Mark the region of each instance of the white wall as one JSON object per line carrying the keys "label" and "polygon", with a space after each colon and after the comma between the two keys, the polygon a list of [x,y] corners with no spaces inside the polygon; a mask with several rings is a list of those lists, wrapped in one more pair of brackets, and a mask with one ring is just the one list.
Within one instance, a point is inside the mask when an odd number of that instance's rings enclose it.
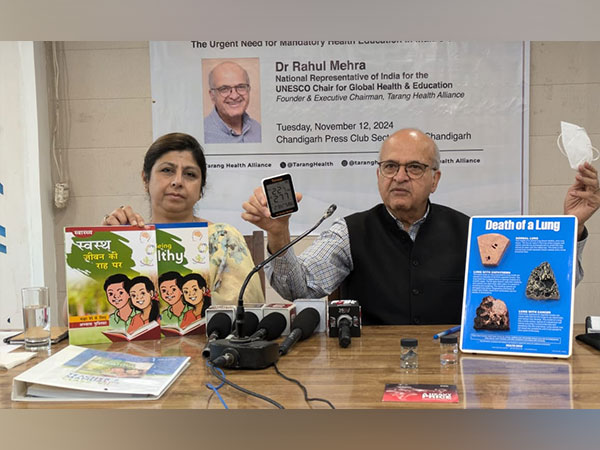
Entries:
{"label": "white wall", "polygon": [[0,253],[0,285],[2,289],[2,299],[0,303],[0,328],[17,329],[22,327],[20,288],[27,286],[45,285],[50,288],[53,314],[53,323],[57,323],[55,249],[52,237],[54,222],[52,211],[52,187],[51,189],[46,86],[46,78],[43,55],[43,45],[30,42],[0,42],[0,144],[0,179],[4,192],[0,206],[0,223],[7,229],[3,242],[7,249],[6,253]]}
{"label": "white wall", "polygon": [[[556,143],[561,119],[585,127],[596,147],[600,147],[600,42],[541,42],[532,44],[531,49],[530,130],[530,214],[562,214],[565,191],[573,181],[574,172],[557,149]],[[585,274],[584,281],[577,287],[574,314],[576,323],[583,322],[586,315],[600,315],[600,212],[587,223],[590,234],[583,258]],[[595,161],[594,166],[600,170],[600,161]]]}

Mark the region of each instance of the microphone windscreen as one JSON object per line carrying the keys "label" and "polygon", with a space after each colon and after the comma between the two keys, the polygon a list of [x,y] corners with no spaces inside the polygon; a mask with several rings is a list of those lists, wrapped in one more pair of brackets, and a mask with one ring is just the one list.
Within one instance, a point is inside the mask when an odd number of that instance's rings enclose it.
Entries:
{"label": "microphone windscreen", "polygon": [[266,333],[265,340],[272,340],[278,338],[282,333],[286,327],[287,323],[284,315],[278,312],[274,312],[269,314],[262,319],[258,325],[258,329],[265,329]]}
{"label": "microphone windscreen", "polygon": [[218,313],[213,315],[207,325],[207,335],[210,336],[215,330],[218,334],[220,340],[225,337],[231,332],[232,328],[232,321],[228,314],[222,313]]}
{"label": "microphone windscreen", "polygon": [[253,312],[245,311],[244,313],[244,317],[243,336],[249,336],[253,334],[258,329],[258,325],[259,321],[257,316]]}
{"label": "microphone windscreen", "polygon": [[300,329],[302,334],[300,339],[303,340],[311,336],[318,325],[320,321],[320,316],[319,312],[315,309],[309,307],[304,309],[298,313],[292,324],[292,329],[296,328]]}

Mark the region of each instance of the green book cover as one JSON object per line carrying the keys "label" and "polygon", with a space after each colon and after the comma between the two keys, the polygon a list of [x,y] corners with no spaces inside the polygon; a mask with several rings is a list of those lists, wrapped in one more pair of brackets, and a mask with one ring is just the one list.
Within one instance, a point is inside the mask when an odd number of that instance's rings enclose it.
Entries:
{"label": "green book cover", "polygon": [[211,305],[209,274],[208,224],[204,222],[194,223],[156,224],[158,275],[158,290],[161,306],[161,326],[163,334],[168,336],[177,335],[199,334],[205,332],[206,318],[205,311]]}
{"label": "green book cover", "polygon": [[158,275],[157,270],[156,237],[154,227],[144,229],[126,226],[109,226],[105,227],[65,227],[66,282],[69,316],[69,342],[73,345],[82,345],[127,340],[160,339],[160,321],[158,296],[156,286]]}

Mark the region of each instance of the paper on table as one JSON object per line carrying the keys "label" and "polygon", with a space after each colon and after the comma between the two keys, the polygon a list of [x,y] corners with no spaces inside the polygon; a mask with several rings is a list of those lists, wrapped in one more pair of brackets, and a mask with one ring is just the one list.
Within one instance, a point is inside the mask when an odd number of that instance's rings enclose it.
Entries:
{"label": "paper on table", "polygon": [[0,368],[10,369],[14,367],[27,361],[37,354],[34,352],[18,352],[14,353],[0,353]]}

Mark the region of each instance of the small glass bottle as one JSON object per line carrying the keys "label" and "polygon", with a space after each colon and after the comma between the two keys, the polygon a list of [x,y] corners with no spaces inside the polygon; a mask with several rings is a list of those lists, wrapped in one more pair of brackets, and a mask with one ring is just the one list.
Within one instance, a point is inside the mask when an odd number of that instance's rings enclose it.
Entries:
{"label": "small glass bottle", "polygon": [[453,365],[457,363],[458,359],[458,351],[457,336],[442,336],[440,339],[440,361],[441,365]]}
{"label": "small glass bottle", "polygon": [[418,368],[418,340],[414,338],[401,338],[401,368],[408,369],[413,369]]}

